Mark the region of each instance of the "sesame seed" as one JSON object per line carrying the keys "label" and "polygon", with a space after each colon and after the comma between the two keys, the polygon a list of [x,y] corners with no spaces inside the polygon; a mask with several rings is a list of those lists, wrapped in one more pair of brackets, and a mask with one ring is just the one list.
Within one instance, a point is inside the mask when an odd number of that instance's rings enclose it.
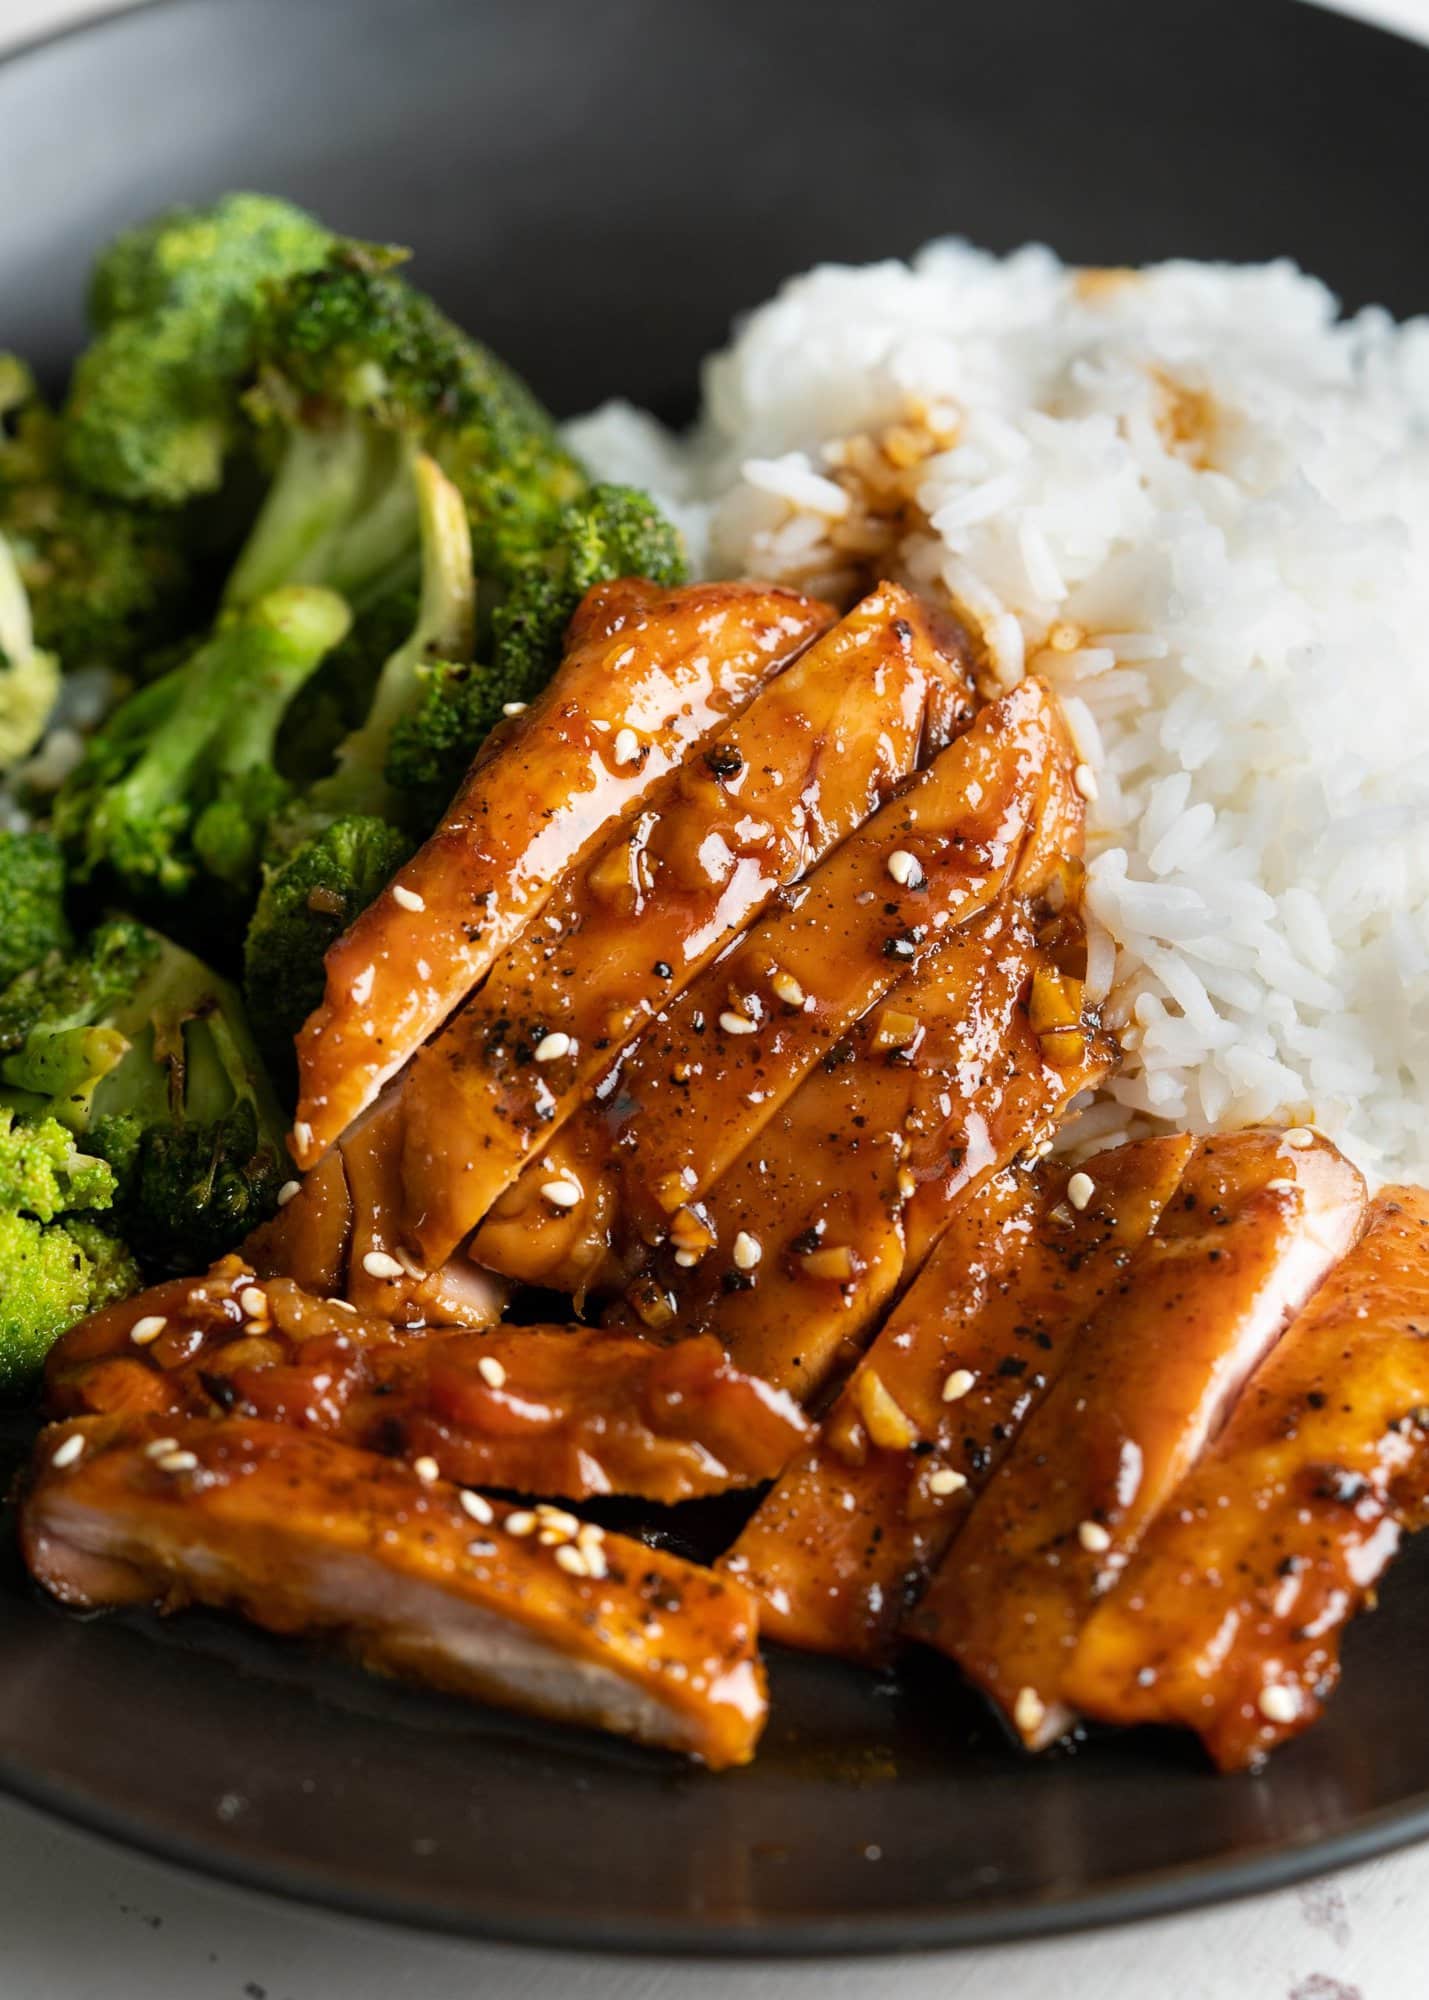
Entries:
{"label": "sesame seed", "polygon": [[535,1510],[537,1515],[547,1526],[568,1537],[574,1537],[578,1534],[581,1524],[577,1517],[565,1510],[546,1502],[537,1503]]}
{"label": "sesame seed", "polygon": [[74,1464],[83,1454],[85,1447],[85,1437],[79,1433],[73,1433],[63,1441],[53,1454],[51,1462],[56,1469],[63,1469]]}
{"label": "sesame seed", "polygon": [[278,1192],[276,1199],[279,1207],[284,1207],[300,1193],[300,1182],[295,1179],[290,1179],[282,1185]]}
{"label": "sesame seed", "polygon": [[911,1169],[902,1166],[898,1171],[896,1183],[899,1196],[905,1200],[910,1199],[916,1191],[918,1185],[916,1176]]}
{"label": "sesame seed", "polygon": [[563,1545],[571,1539],[560,1530],[548,1525],[539,1532],[537,1536],[538,1543],[542,1546],[552,1548]]}
{"label": "sesame seed", "polygon": [[143,1316],[136,1321],[131,1329],[130,1338],[133,1344],[141,1346],[148,1345],[158,1338],[168,1324],[166,1315],[152,1314]]}
{"label": "sesame seed", "polygon": [[526,711],[528,705],[521,701],[510,701],[503,704],[502,711],[503,717],[512,718],[521,715]]}
{"label": "sesame seed", "polygon": [[529,1536],[536,1528],[536,1517],[534,1513],[526,1510],[519,1510],[507,1515],[503,1524],[508,1534],[518,1537]]}
{"label": "sesame seed", "polygon": [[617,731],[612,748],[612,755],[615,762],[621,765],[633,763],[640,757],[640,743],[635,731],[627,726]]}
{"label": "sesame seed", "polygon": [[398,1280],[405,1275],[404,1268],[395,1256],[380,1250],[371,1250],[363,1255],[362,1266],[367,1275],[377,1279]]}
{"label": "sesame seed", "polygon": [[743,1035],[754,1034],[757,1030],[757,1024],[746,1017],[731,1010],[723,1010],[718,1017],[719,1025],[728,1035]]}
{"label": "sesame seed", "polygon": [[492,1389],[500,1389],[506,1382],[507,1372],[501,1361],[493,1356],[481,1356],[477,1363],[477,1370],[482,1380]]}
{"label": "sesame seed", "polygon": [[551,1180],[543,1184],[540,1191],[545,1199],[558,1209],[571,1210],[581,1202],[583,1190],[577,1183],[567,1178]]}
{"label": "sesame seed", "polygon": [[608,1567],[603,1551],[596,1545],[588,1545],[583,1543],[579,1546],[586,1565],[587,1574],[593,1579],[601,1580],[608,1576]]}
{"label": "sesame seed", "polygon": [[1265,1719],[1275,1724],[1285,1725],[1294,1721],[1299,1713],[1299,1702],[1295,1690],[1290,1686],[1278,1684],[1265,1687],[1259,1695],[1257,1705]]}
{"label": "sesame seed", "polygon": [[423,1483],[433,1483],[440,1478],[440,1467],[436,1459],[428,1455],[421,1455],[413,1461],[412,1470]]}
{"label": "sesame seed", "polygon": [[1267,1191],[1284,1192],[1294,1191],[1298,1184],[1294,1179],[1286,1178],[1274,1178],[1266,1182]]}
{"label": "sesame seed", "polygon": [[1098,1522],[1087,1519],[1079,1524],[1077,1532],[1080,1545],[1087,1552],[1097,1554],[1103,1553],[1110,1548],[1112,1538],[1107,1529]]}
{"label": "sesame seed", "polygon": [[313,1132],[310,1124],[305,1121],[300,1120],[295,1122],[292,1131],[293,1140],[300,1151],[306,1151],[313,1143]]}
{"label": "sesame seed", "polygon": [[176,1474],[196,1469],[199,1462],[197,1457],[193,1452],[181,1449],[167,1453],[156,1461],[159,1469],[169,1473]]}
{"label": "sesame seed", "polygon": [[1099,786],[1095,773],[1087,763],[1079,763],[1075,768],[1073,775],[1074,787],[1083,799],[1089,802],[1096,800],[1099,795]]}
{"label": "sesame seed", "polygon": [[336,1295],[327,1297],[326,1303],[330,1306],[350,1314],[356,1315],[357,1308],[349,1301]]}
{"label": "sesame seed", "polygon": [[700,1262],[700,1253],[695,1251],[682,1249],[675,1252],[674,1261],[679,1268],[686,1269],[693,1269]]}
{"label": "sesame seed", "polygon": [[961,1399],[969,1393],[975,1384],[976,1378],[973,1372],[965,1368],[960,1368],[951,1372],[945,1379],[942,1389],[942,1400],[946,1403],[951,1403]]}
{"label": "sesame seed", "polygon": [[267,1295],[257,1285],[246,1287],[239,1295],[239,1303],[245,1314],[251,1318],[266,1317],[268,1309]]}
{"label": "sesame seed", "polygon": [[426,906],[424,898],[418,893],[399,883],[394,886],[392,891],[393,899],[404,909],[414,913],[423,912]]}
{"label": "sesame seed", "polygon": [[791,1008],[801,1008],[805,1003],[805,993],[799,981],[789,971],[781,970],[772,975],[771,986],[776,996]]}
{"label": "sesame seed", "polygon": [[1081,1213],[1086,1209],[1095,1192],[1095,1184],[1091,1176],[1083,1171],[1078,1171],[1071,1176],[1067,1184],[1066,1195],[1073,1209]]}
{"label": "sesame seed", "polygon": [[1285,1144],[1296,1150],[1301,1150],[1311,1147],[1315,1142],[1315,1133],[1308,1127],[1298,1126],[1287,1129],[1282,1136]]}
{"label": "sesame seed", "polygon": [[494,1520],[494,1510],[484,1496],[469,1489],[462,1489],[458,1494],[459,1503],[465,1513],[481,1525],[491,1525]]}
{"label": "sesame seed", "polygon": [[605,1531],[597,1522],[581,1522],[576,1537],[578,1544],[588,1553],[591,1546],[597,1546],[604,1541]]}
{"label": "sesame seed", "polygon": [[739,1231],[732,1246],[732,1256],[735,1266],[742,1271],[750,1271],[757,1267],[762,1257],[762,1246],[758,1239],[746,1231]]}
{"label": "sesame seed", "polygon": [[1045,1719],[1046,1711],[1045,1704],[1034,1688],[1025,1685],[1018,1691],[1013,1708],[1013,1720],[1019,1732],[1025,1736],[1035,1733]]}
{"label": "sesame seed", "polygon": [[546,1034],[536,1046],[534,1053],[535,1060],[540,1063],[544,1063],[556,1060],[566,1055],[571,1051],[573,1044],[571,1035],[558,1031]]}
{"label": "sesame seed", "polygon": [[578,1548],[566,1542],[555,1550],[555,1561],[561,1569],[571,1575],[588,1578],[590,1572],[587,1558]]}
{"label": "sesame seed", "polygon": [[946,1467],[939,1467],[930,1474],[928,1484],[930,1492],[940,1497],[950,1495],[964,1489],[968,1483],[966,1476],[952,1468]]}
{"label": "sesame seed", "polygon": [[916,856],[904,849],[896,849],[887,859],[887,871],[896,884],[902,887],[912,887],[921,880],[922,871]]}
{"label": "sesame seed", "polygon": [[151,1459],[161,1459],[178,1449],[178,1439],[171,1437],[162,1437],[152,1441],[144,1447],[144,1457]]}

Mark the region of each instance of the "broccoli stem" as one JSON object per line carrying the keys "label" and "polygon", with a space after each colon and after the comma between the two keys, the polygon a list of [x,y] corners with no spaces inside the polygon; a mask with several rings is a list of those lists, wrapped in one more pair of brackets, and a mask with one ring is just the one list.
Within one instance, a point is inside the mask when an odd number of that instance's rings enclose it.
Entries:
{"label": "broccoli stem", "polygon": [[394,730],[419,695],[424,667],[434,659],[467,659],[474,643],[475,589],[470,525],[462,495],[429,455],[418,453],[413,468],[421,552],[421,592],[416,620],[409,636],[383,665],[366,720],[338,746],[335,772],[312,787],[311,802],[321,811],[342,815],[359,813],[397,819],[401,812],[384,771]]}
{"label": "broccoli stem", "polygon": [[322,426],[295,428],[289,436],[266,500],[228,579],[224,603],[241,609],[286,583],[307,583],[329,587],[356,601],[383,587],[392,573],[410,562],[417,535],[416,507],[411,488],[411,443],[349,419]]}

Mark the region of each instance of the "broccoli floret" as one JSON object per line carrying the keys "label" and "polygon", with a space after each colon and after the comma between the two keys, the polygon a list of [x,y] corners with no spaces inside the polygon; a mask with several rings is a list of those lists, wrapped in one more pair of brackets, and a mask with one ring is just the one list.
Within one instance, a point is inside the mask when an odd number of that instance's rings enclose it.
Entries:
{"label": "broccoli floret", "polygon": [[256,384],[244,401],[250,418],[283,446],[274,484],[229,584],[229,601],[242,603],[285,579],[324,582],[357,601],[414,567],[418,528],[410,465],[419,449],[433,456],[460,491],[469,513],[478,574],[500,579],[548,539],[561,507],[584,489],[585,475],[563,447],[550,417],[506,366],[456,327],[392,268],[404,252],[347,242],[321,267],[273,287],[259,334]]}
{"label": "broccoli floret", "polygon": [[644,576],[668,587],[684,582],[686,566],[679,534],[643,491],[601,484],[563,511],[552,545],[522,568],[492,619],[492,661],[476,666],[456,659],[429,661],[418,670],[419,686],[392,730],[387,769],[388,780],[408,799],[411,818],[423,827],[434,824],[457,788],[477,748],[511,702],[527,702],[547,681],[559,661],[565,630],[581,598],[595,584],[624,576]]}
{"label": "broccoli floret", "polygon": [[71,1133],[52,1118],[16,1119],[10,1111],[0,1109],[0,1396],[10,1396],[29,1385],[56,1338],[80,1317],[140,1287],[140,1270],[126,1247],[96,1212],[109,1209],[117,1187],[113,1169],[103,1160],[79,1149]]}
{"label": "broccoli floret", "polygon": [[90,309],[97,336],[78,360],[65,413],[65,454],[72,473],[94,491],[129,500],[171,507],[219,487],[229,453],[244,429],[239,397],[252,365],[255,333],[266,284],[319,265],[334,241],[321,224],[288,203],[258,194],[235,193],[204,209],[175,209],[119,237],[102,258],[92,279]]}
{"label": "broccoli floret", "polygon": [[413,844],[401,831],[372,816],[346,816],[333,822],[267,873],[246,937],[244,988],[257,1041],[280,1076],[292,1062],[292,1038],[322,996],[324,953],[376,896],[411,854]]}
{"label": "broccoli floret", "polygon": [[39,648],[35,642],[28,596],[16,561],[6,537],[0,533],[0,772],[20,762],[41,738],[59,694],[60,670],[55,656]]}
{"label": "broccoli floret", "polygon": [[0,832],[0,985],[5,985],[25,969],[39,965],[50,953],[69,950],[73,941],[64,906],[64,867],[59,845],[48,832]]}
{"label": "broccoli floret", "polygon": [[283,1138],[285,1120],[235,990],[192,955],[141,924],[121,918],[98,927],[81,950],[22,975],[0,994],[0,1088],[11,1107],[26,1117],[51,1117],[82,1138],[87,1149],[108,1163],[116,1180],[112,1215],[121,1233],[150,1276],[202,1269],[271,1213],[288,1170]]}
{"label": "broccoli floret", "polygon": [[65,474],[61,460],[61,425],[38,397],[31,373],[16,357],[0,353],[0,530],[8,539],[30,601],[36,645],[56,655],[65,671],[92,665],[132,674],[150,652],[171,641],[193,616],[196,590],[184,518],[129,506],[86,492]]}
{"label": "broccoli floret", "polygon": [[187,662],[129,698],[97,732],[55,801],[54,827],[81,881],[103,871],[142,899],[183,896],[202,870],[235,890],[251,891],[268,821],[288,794],[274,766],[277,735],[292,697],[347,631],[351,616],[344,601],[329,591],[296,587],[273,591],[245,612],[224,619]]}

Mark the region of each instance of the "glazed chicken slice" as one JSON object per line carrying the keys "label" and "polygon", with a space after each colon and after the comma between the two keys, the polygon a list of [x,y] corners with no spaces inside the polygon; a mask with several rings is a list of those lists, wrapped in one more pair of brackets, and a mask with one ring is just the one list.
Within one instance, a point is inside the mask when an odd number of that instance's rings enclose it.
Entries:
{"label": "glazed chicken slice", "polygon": [[272,1219],[250,1234],[241,1248],[244,1256],[261,1277],[291,1277],[307,1289],[338,1296],[356,1309],[402,1325],[486,1327],[500,1318],[511,1287],[457,1250],[443,1264],[428,1272],[403,1246],[400,1231],[400,1106],[396,1089],[389,1087],[352,1125]]}
{"label": "glazed chicken slice", "polygon": [[1309,1133],[1250,1131],[1201,1141],[1153,1232],[1125,1269],[1122,1283],[1084,1325],[1059,1377],[1027,1421],[1011,1453],[989,1482],[910,1623],[910,1629],[950,1655],[1002,1711],[1028,1748],[1042,1748],[1063,1734],[1075,1716],[1065,1683],[1076,1644],[1101,1595],[1115,1583],[1149,1526],[1224,1420],[1242,1387],[1315,1287],[1355,1240],[1363,1214],[1364,1189],[1360,1174],[1326,1142]]}
{"label": "glazed chicken slice", "polygon": [[472,1239],[473,1256],[499,1273],[580,1293],[592,1281],[612,1282],[631,1258],[668,1236],[676,1248],[694,1252],[706,1239],[694,1207],[818,1064],[831,1056],[854,1023],[1006,889],[1053,792],[1068,788],[1074,758],[1053,696],[1031,678],[985,708],[967,731],[832,854],[684,992],[602,1081],[592,1103],[525,1170]]}
{"label": "glazed chicken slice", "polygon": [[1076,1093],[1100,1080],[1116,1053],[1083,1006],[1086,941],[1078,901],[1084,810],[1064,759],[1050,765],[1048,789],[1006,894],[966,924],[852,1029],[692,1212],[710,1241],[698,1257],[667,1244],[626,1293],[640,1323],[712,1330],[739,1364],[809,1401],[852,1364],[890,1299],[910,1279],[967,1191],[1027,1147],[1048,1137]]}
{"label": "glazed chicken slice", "polygon": [[669,1504],[773,1478],[811,1433],[794,1400],[733,1367],[714,1338],[695,1338],[672,1346],[584,1327],[506,1326],[481,1334],[438,1328],[412,1332],[306,1293],[289,1279],[262,1284],[240,1258],[228,1257],[200,1280],[176,1280],[102,1311],[73,1329],[53,1350],[46,1377],[52,1414],[147,1414],[254,1417],[321,1431],[414,1465],[431,1460],[446,1478],[569,1499],[621,1493]]}
{"label": "glazed chicken slice", "polygon": [[[911,1277],[959,1204],[982,1180],[1053,1129],[1072,1097],[1106,1073],[1112,1053],[1092,1024],[1060,1068],[1047,1061],[1027,1018],[1027,989],[1046,964],[1030,914],[1020,902],[1004,901],[960,930],[942,954],[901,985],[849,1039],[848,1059],[815,1073],[697,1209],[713,1246],[688,1269],[666,1247],[627,1291],[628,1307],[637,1324],[713,1331],[738,1365],[810,1402],[855,1360],[889,1302]],[[889,1032],[910,1042],[888,1047]]]}
{"label": "glazed chicken slice", "polygon": [[765,688],[713,743],[667,780],[642,811],[567,879],[461,1012],[416,1057],[403,1082],[405,1227],[429,1266],[442,1263],[518,1173],[527,1154],[553,1136],[625,1044],[691,981],[723,945],[880,806],[907,775],[945,746],[973,717],[963,636],[898,585],[883,584]]}
{"label": "glazed chicken slice", "polygon": [[814,1444],[788,1467],[721,1565],[756,1592],[764,1633],[788,1644],[879,1665],[894,1651],[903,1619],[1035,1404],[1055,1380],[1082,1320],[1116,1289],[1129,1254],[1145,1239],[1173,1192],[1194,1143],[1186,1137],[1149,1140],[1094,1160],[1095,1188],[1079,1210],[1067,1196],[1073,1170],[1064,1165],[1003,1171],[962,1202],[941,1241],[840,1395]]}
{"label": "glazed chicken slice", "polygon": [[721,732],[761,686],[834,619],[828,607],[771,585],[708,582],[670,591],[630,578],[593,589],[582,602],[568,632],[566,658],[548,687],[518,720],[489,738],[436,832],[327,954],[325,997],[297,1038],[301,1093],[291,1143],[299,1168],[309,1169],[429,1035],[440,1026],[544,906],[560,876],[699,744]]}
{"label": "glazed chicken slice", "polygon": [[1429,1192],[1398,1186],[1376,1198],[1364,1237],[1318,1292],[1247,1386],[1227,1426],[1154,1524],[1114,1594],[1090,1617],[1064,1680],[1066,1697],[1089,1715],[1120,1723],[1163,1722],[1194,1728],[1222,1770],[1245,1768],[1314,1722],[1338,1680],[1340,1639],[1397,1550],[1401,1529],[1419,1527],[1429,1492]]}
{"label": "glazed chicken slice", "polygon": [[336,1638],[363,1665],[463,1696],[612,1732],[686,1753],[717,1769],[748,1761],[766,1710],[751,1602],[738,1584],[636,1541],[579,1523],[560,1509],[513,1509],[324,1436],[259,1421],[124,1417],[74,1420],[43,1434],[21,1497],[19,1524],[23,1555],[35,1579],[64,1603],[86,1610],[147,1603],[170,1612],[192,1602],[237,1612],[272,1632]]}

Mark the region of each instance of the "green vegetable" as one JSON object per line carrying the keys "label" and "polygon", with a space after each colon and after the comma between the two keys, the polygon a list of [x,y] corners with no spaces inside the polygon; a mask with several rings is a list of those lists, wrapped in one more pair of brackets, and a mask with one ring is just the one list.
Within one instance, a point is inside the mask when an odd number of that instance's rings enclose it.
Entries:
{"label": "green vegetable", "polygon": [[29,1386],[56,1338],[80,1317],[136,1290],[143,1280],[129,1250],[95,1213],[110,1208],[116,1188],[114,1172],[104,1160],[79,1151],[72,1134],[52,1118],[23,1120],[0,1108],[0,1396],[11,1396]]}
{"label": "green vegetable", "polygon": [[295,587],[275,590],[243,613],[226,618],[187,661],[123,702],[91,739],[82,762],[60,788],[54,811],[54,827],[81,881],[103,872],[146,901],[186,894],[202,870],[235,890],[251,893],[268,822],[289,795],[275,766],[277,737],[292,697],[349,629],[348,606],[329,590]]}
{"label": "green vegetable", "polygon": [[360,603],[414,570],[419,530],[411,467],[419,450],[434,457],[461,493],[470,517],[477,572],[503,579],[548,538],[561,507],[584,488],[584,474],[562,446],[550,417],[506,366],[458,329],[393,269],[403,252],[349,242],[335,249],[325,265],[273,288],[259,334],[256,384],[244,401],[249,417],[282,449],[274,483],[229,584],[229,602],[244,604],[281,581],[323,582]]}
{"label": "green vegetable", "polygon": [[258,194],[234,193],[205,209],[176,208],[120,236],[101,259],[91,283],[90,312],[97,335],[77,363],[65,412],[65,454],[72,475],[97,493],[159,506],[175,506],[220,487],[229,455],[245,431],[239,396],[252,368],[256,328],[268,284],[321,264],[335,241],[320,223],[286,202]]}
{"label": "green vegetable", "polygon": [[149,1275],[201,1270],[270,1214],[289,1171],[283,1139],[285,1120],[234,988],[189,953],[131,918],[101,924],[80,950],[23,974],[0,994],[0,1092],[24,1116],[50,1118],[69,1128],[114,1169],[114,1219]]}
{"label": "green vegetable", "polygon": [[34,747],[43,733],[59,693],[60,671],[56,657],[38,647],[35,641],[28,597],[15,557],[5,536],[0,533],[0,772],[20,762]]}
{"label": "green vegetable", "polygon": [[0,531],[7,537],[30,600],[36,645],[57,655],[64,670],[94,665],[133,674],[151,651],[173,640],[194,612],[196,590],[186,522],[177,515],[127,506],[84,490],[68,477],[62,464],[62,426],[38,397],[30,371],[16,357],[0,353]]}
{"label": "green vegetable", "polygon": [[583,595],[596,584],[624,576],[643,576],[669,587],[684,581],[686,570],[680,536],[645,493],[614,485],[599,485],[563,511],[552,543],[522,567],[492,618],[492,664],[474,665],[459,658],[431,661],[418,669],[419,686],[392,730],[387,772],[390,782],[407,797],[414,822],[433,825],[453,795],[482,740],[501,718],[506,703],[529,701],[549,679],[559,661],[566,628]]}
{"label": "green vegetable", "polygon": [[399,830],[372,816],[342,816],[299,846],[292,856],[267,874],[245,941],[244,984],[257,1041],[280,1076],[292,1062],[292,1038],[323,995],[323,954],[374,898],[411,854],[413,842]]}
{"label": "green vegetable", "polygon": [[0,986],[7,983],[27,968],[37,965],[52,952],[69,950],[73,941],[64,906],[64,868],[59,846],[47,832],[0,832]]}

